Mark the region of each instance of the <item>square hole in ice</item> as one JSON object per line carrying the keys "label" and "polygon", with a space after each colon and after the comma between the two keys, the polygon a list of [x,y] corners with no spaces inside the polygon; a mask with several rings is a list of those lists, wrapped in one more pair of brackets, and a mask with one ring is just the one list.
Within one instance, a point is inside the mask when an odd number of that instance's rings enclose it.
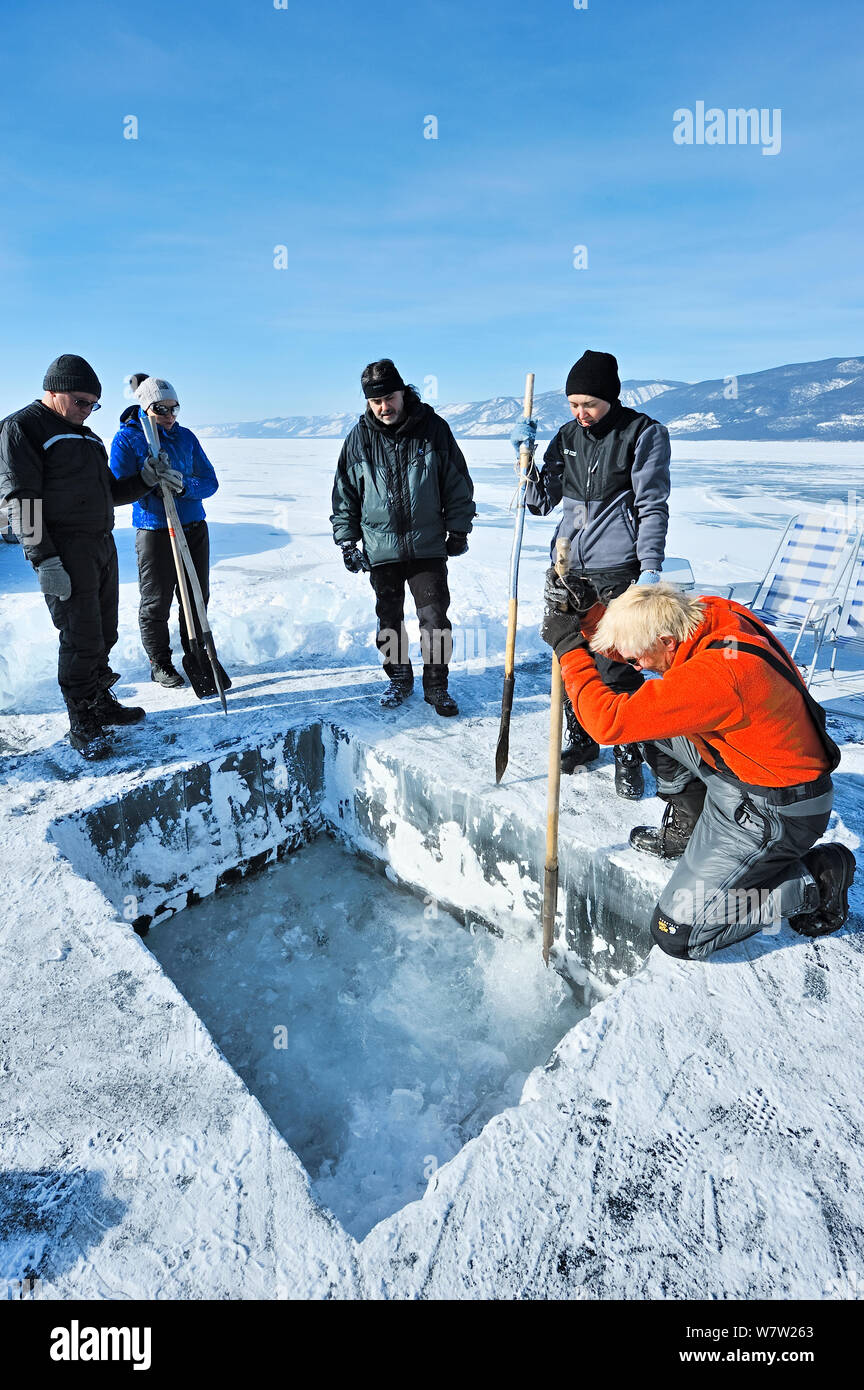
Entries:
{"label": "square hole in ice", "polygon": [[146,943],[206,1025],[217,1044],[306,1166],[316,1198],[359,1240],[379,1221],[422,1195],[430,1176],[501,1110],[517,1103],[528,1071],[546,1061],[557,1042],[587,1012],[558,974],[543,967],[539,945],[468,930],[447,913],[392,882],[324,834],[296,854],[151,928]]}

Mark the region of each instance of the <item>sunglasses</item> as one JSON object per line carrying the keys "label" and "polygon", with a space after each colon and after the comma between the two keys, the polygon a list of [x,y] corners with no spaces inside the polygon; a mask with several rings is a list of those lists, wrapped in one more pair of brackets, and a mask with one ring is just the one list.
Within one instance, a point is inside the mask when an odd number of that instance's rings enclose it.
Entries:
{"label": "sunglasses", "polygon": [[156,415],[161,416],[176,415],[179,411],[180,407],[179,403],[173,406],[158,403],[152,405],[150,408]]}
{"label": "sunglasses", "polygon": [[101,403],[89,401],[78,397],[72,396],[73,404],[79,409],[87,409],[93,411],[101,409]]}

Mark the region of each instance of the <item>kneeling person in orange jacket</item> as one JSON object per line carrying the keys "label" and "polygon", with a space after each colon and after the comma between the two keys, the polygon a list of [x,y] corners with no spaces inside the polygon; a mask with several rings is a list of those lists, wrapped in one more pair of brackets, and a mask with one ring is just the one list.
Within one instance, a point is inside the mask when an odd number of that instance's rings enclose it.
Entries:
{"label": "kneeling person in orange jacket", "polygon": [[[841,754],[826,732],[824,711],[810,696],[790,655],[765,626],[741,605],[718,597],[691,597],[669,584],[630,588],[604,608],[596,603],[589,613],[560,610],[571,596],[553,570],[548,571],[543,636],[560,658],[565,687],[581,725],[601,744],[639,743],[657,778],[658,795],[668,803],[661,830],[638,826],[631,834],[631,845],[679,862],[656,907],[650,927],[654,941],[670,955],[698,960],[761,930],[778,931],[782,917],[799,933],[814,937],[840,928],[846,919],[856,859],[844,845],[813,845],[828,826],[833,799],[832,772]],[[598,674],[591,651],[605,653],[659,676],[631,694],[610,691]]]}

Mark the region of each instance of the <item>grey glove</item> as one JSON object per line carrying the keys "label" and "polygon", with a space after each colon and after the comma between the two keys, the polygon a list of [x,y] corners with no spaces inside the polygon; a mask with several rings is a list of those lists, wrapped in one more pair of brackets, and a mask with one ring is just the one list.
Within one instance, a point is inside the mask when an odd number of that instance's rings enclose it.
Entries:
{"label": "grey glove", "polygon": [[141,477],[148,487],[158,489],[160,484],[164,482],[173,494],[178,495],[184,491],[185,485],[182,473],[172,468],[168,455],[163,450],[156,459],[150,458],[141,469]]}
{"label": "grey glove", "polygon": [[71,579],[58,556],[53,556],[39,564],[37,568],[37,574],[41,591],[45,595],[54,596],[64,601],[70,598],[72,591]]}

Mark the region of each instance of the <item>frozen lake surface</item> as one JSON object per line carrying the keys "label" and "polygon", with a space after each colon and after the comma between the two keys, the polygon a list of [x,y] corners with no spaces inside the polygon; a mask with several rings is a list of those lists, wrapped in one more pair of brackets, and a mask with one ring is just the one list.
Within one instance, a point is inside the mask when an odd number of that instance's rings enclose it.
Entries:
{"label": "frozen lake surface", "polygon": [[570,989],[553,971],[545,969],[535,943],[500,939],[481,929],[472,934],[429,900],[423,902],[323,836],[294,856],[151,929],[146,943],[204,1022],[226,1057],[260,1101],[309,1172],[315,1195],[359,1241],[376,1223],[422,1195],[430,1176],[501,1110],[516,1104],[529,1071],[545,1062],[562,1036],[589,1011],[575,1004]]}
{"label": "frozen lake surface", "polygon": [[[333,483],[339,440],[231,440],[206,440],[221,486],[206,505],[211,541],[211,620],[221,659],[228,670],[258,670],[277,662],[325,663],[331,667],[376,662],[373,603],[368,576],[347,574],[333,541],[329,518]],[[821,507],[864,523],[864,507],[857,503],[864,449],[860,444],[701,442],[674,441],[667,554],[689,559],[699,588],[761,578],[790,516]],[[449,564],[456,672],[472,654],[500,661],[505,644],[507,579],[513,524],[515,454],[507,441],[462,442],[474,483],[478,511],[467,554]],[[32,715],[57,709],[56,634],[31,570],[18,547],[0,545],[0,710]],[[538,633],[550,542],[561,508],[547,517],[526,517],[520,573],[518,659],[546,653]],[[149,671],[138,633],[138,584],[130,506],[116,509],[116,532],[121,582],[119,637],[112,664],[130,681],[148,681]],[[419,630],[409,602],[406,626],[416,645]]]}
{"label": "frozen lake surface", "polygon": [[[331,722],[369,750],[361,787],[386,809],[394,759],[417,784],[435,783],[445,828],[480,797],[492,830],[545,824],[549,654],[537,633],[554,516],[527,519],[520,582],[517,692],[507,779],[493,783],[515,474],[507,443],[467,443],[479,511],[468,554],[450,565],[451,619],[475,654],[452,672],[462,717],[441,722],[418,695],[391,715],[378,708],[381,680],[369,577],[345,572],[327,523],[338,441],[207,441],[222,486],[207,506],[213,549],[211,618],[221,657],[234,678],[227,720],[215,702],[152,686],[137,630],[138,593],[130,509],[119,509],[120,639],[112,657],[123,701],[144,705],[148,719],[117,734],[115,758],[86,768],[70,747],[56,681],[57,637],[20,548],[0,544],[0,752],[6,781],[0,821],[0,976],[5,1002],[0,1075],[0,1278],[35,1268],[53,1298],[692,1298],[860,1298],[864,1125],[861,871],[844,932],[813,943],[789,931],[744,942],[713,961],[681,963],[645,946],[646,962],[571,1028],[562,982],[541,968],[539,947],[469,933],[351,861],[348,878],[324,843],[158,928],[175,960],[155,955],[131,929],[136,900],[109,903],[84,860],[75,867],[51,837],[60,821],[240,748],[261,747],[316,720]],[[818,503],[853,520],[862,446],[674,442],[668,554],[690,558],[698,585],[759,578],[789,517]],[[659,822],[659,802],[624,803],[614,796],[610,751],[592,769],[562,786],[561,839],[634,876],[652,899],[669,873],[659,861],[634,863],[626,840],[631,824]],[[404,879],[493,916],[512,888],[465,857],[453,874],[414,875],[420,844],[394,819],[387,860]],[[844,747],[829,835],[859,854],[864,810],[864,750],[859,719],[829,711],[831,731]],[[339,764],[328,804],[336,826],[339,799],[358,790]]]}

